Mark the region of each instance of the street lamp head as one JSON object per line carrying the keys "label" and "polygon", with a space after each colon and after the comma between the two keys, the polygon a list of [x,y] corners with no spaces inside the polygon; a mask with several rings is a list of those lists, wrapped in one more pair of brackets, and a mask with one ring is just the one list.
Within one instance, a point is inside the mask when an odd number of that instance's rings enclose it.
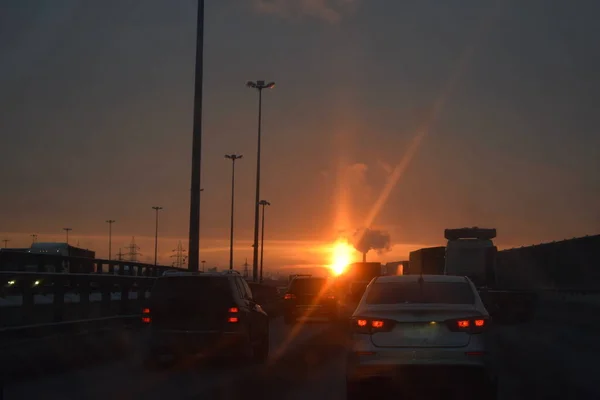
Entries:
{"label": "street lamp head", "polygon": [[257,80],[256,82],[250,81],[246,81],[246,86],[250,88],[254,88],[259,90],[266,89],[270,89],[275,87],[275,82],[271,82],[267,83],[266,84],[264,80]]}
{"label": "street lamp head", "polygon": [[259,203],[259,205],[265,206],[269,206],[271,205],[270,202],[269,202],[265,200],[261,200]]}
{"label": "street lamp head", "polygon": [[233,161],[243,158],[243,155],[231,154],[227,154],[226,153],[225,158],[229,159]]}
{"label": "street lamp head", "polygon": [[164,209],[162,208],[164,207],[154,206],[153,206],[152,209],[156,210],[156,211]]}

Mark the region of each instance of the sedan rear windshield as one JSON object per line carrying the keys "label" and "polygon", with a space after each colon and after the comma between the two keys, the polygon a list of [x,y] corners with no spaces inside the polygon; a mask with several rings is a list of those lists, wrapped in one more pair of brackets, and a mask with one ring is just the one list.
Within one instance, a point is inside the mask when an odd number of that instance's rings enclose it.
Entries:
{"label": "sedan rear windshield", "polygon": [[290,292],[297,293],[304,293],[317,294],[323,289],[327,282],[327,279],[323,278],[311,278],[307,279],[296,279],[291,282]]}
{"label": "sedan rear windshield", "polygon": [[215,301],[231,299],[231,291],[228,279],[221,277],[163,277],[158,279],[152,289],[150,298],[155,301],[157,300],[161,301],[166,300],[181,302],[195,302],[193,303],[205,302],[210,303]]}
{"label": "sedan rear windshield", "polygon": [[367,295],[366,304],[388,304],[417,303],[458,304],[474,304],[475,297],[470,285],[462,282],[425,282],[421,284],[417,282],[390,282],[386,283],[375,283]]}

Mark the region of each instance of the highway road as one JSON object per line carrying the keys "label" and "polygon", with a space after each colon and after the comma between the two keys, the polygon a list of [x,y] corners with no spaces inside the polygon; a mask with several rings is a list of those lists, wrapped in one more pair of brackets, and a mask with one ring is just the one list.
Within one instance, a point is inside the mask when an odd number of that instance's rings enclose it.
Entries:
{"label": "highway road", "polygon": [[[345,399],[345,334],[339,329],[333,329],[327,324],[300,324],[294,327],[284,326],[279,318],[272,325],[271,359],[266,367],[232,367],[209,370],[198,368],[179,368],[165,372],[145,372],[134,359],[108,365],[88,368],[78,372],[47,377],[34,382],[16,384],[7,388],[5,400],[43,397],[47,399],[111,398],[136,399],[172,398],[177,399],[231,399],[244,398],[334,400]],[[600,346],[597,341],[598,325],[577,326],[563,314],[550,319],[548,311],[543,316],[527,324],[515,326],[495,326],[488,335],[500,382],[500,399],[507,400],[531,399],[600,399],[600,385],[596,377],[597,358],[600,353]],[[386,391],[373,393],[373,397],[382,398]],[[419,400],[428,398],[417,395]]]}
{"label": "highway road", "polygon": [[239,381],[249,381],[252,386],[267,380],[271,381],[277,377],[277,369],[281,363],[289,363],[290,356],[296,351],[304,352],[301,347],[323,334],[331,325],[323,323],[314,323],[300,324],[291,327],[283,324],[282,317],[271,321],[270,341],[270,357],[266,366],[245,366],[241,365],[219,366],[185,365],[176,367],[166,371],[148,371],[143,368],[138,352],[120,361],[102,365],[81,368],[77,371],[49,375],[33,381],[25,381],[6,384],[4,391],[4,400],[41,398],[45,400],[86,399],[143,399],[147,400],[171,398],[176,399],[201,398],[238,398],[232,396],[231,390],[240,390]]}

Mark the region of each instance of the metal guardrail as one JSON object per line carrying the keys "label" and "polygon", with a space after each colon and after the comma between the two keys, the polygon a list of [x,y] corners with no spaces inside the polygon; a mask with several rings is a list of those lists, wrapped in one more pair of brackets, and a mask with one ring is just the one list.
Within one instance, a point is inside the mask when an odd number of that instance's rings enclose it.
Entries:
{"label": "metal guardrail", "polygon": [[[153,283],[155,277],[139,276],[130,276],[103,274],[86,274],[48,273],[9,271],[0,271],[0,280],[1,296],[5,298],[16,295],[22,298],[21,304],[14,307],[0,307],[0,322],[4,327],[45,323],[56,323],[72,320],[80,320],[138,313],[140,308],[139,303],[145,298]],[[36,303],[35,298],[40,295],[45,296],[52,296],[52,301],[45,304]],[[78,295],[79,301],[75,303],[65,302],[65,295],[72,293]],[[90,301],[91,294],[99,293],[99,301],[95,302]],[[119,301],[113,301],[114,292],[119,293]],[[138,294],[130,298],[132,292]]]}

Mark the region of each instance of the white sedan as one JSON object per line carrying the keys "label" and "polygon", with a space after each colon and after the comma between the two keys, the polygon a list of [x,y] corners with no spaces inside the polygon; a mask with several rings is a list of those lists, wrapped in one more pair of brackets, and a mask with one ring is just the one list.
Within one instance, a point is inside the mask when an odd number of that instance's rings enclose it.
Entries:
{"label": "white sedan", "polygon": [[439,395],[455,394],[461,398],[496,399],[497,382],[490,365],[486,345],[485,334],[491,321],[488,313],[473,283],[467,277],[439,275],[405,275],[401,276],[383,276],[375,278],[368,286],[351,318],[351,343],[347,361],[347,399],[353,399],[372,394],[371,388],[382,389],[382,382],[395,384],[402,388],[424,386],[420,390],[432,390]]}

